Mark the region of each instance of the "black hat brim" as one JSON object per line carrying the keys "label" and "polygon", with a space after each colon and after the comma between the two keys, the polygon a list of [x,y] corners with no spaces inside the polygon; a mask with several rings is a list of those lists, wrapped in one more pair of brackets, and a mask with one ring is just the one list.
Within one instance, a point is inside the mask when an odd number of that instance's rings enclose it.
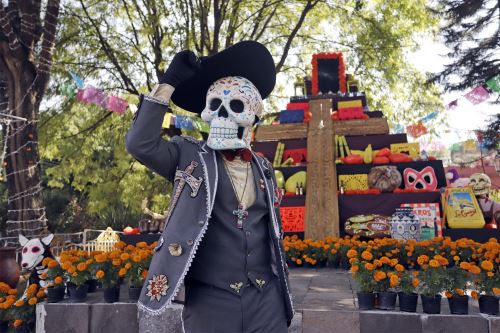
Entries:
{"label": "black hat brim", "polygon": [[264,45],[254,41],[242,41],[212,56],[205,57],[201,58],[201,66],[194,76],[178,85],[171,97],[172,102],[178,106],[190,112],[201,113],[205,107],[206,101],[206,94],[210,85],[220,78],[231,76],[241,76],[251,81],[259,91],[262,99],[267,98],[274,88],[276,80],[276,73],[274,61],[271,54]]}

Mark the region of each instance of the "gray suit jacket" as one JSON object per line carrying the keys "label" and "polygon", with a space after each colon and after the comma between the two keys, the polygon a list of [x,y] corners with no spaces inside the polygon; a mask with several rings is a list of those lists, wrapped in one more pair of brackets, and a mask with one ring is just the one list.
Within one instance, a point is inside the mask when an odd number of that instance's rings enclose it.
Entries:
{"label": "gray suit jacket", "polygon": [[[138,160],[154,171],[174,182],[173,193],[165,228],[159,240],[138,304],[141,309],[152,314],[160,314],[169,306],[181,287],[184,279],[195,256],[198,247],[208,227],[217,189],[218,177],[216,152],[208,147],[204,141],[199,141],[189,137],[175,137],[167,142],[160,137],[162,120],[167,107],[145,97],[141,102],[132,126],[127,134],[126,143],[127,150]],[[254,154],[253,158],[257,165],[260,175],[264,179],[271,226],[271,235],[280,282],[283,289],[288,319],[290,323],[294,313],[289,287],[286,265],[281,241],[282,235],[278,204],[277,187],[271,163],[267,160]]]}

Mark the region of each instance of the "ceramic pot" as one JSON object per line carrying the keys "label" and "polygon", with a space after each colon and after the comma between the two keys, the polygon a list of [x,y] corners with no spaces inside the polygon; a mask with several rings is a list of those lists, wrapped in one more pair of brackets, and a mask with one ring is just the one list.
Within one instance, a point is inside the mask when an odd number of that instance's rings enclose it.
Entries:
{"label": "ceramic pot", "polygon": [[378,308],[384,310],[394,310],[397,296],[398,295],[394,292],[379,292],[378,295]]}
{"label": "ceramic pot", "polygon": [[61,301],[64,299],[65,291],[65,287],[63,286],[57,286],[55,287],[51,287],[47,289],[47,302],[52,303],[56,303]]}
{"label": "ceramic pot", "polygon": [[417,305],[418,301],[418,294],[412,293],[413,294],[408,294],[401,292],[399,294],[398,292],[399,300],[399,305],[400,311],[409,312],[416,312]]}
{"label": "ceramic pot", "polygon": [[70,300],[75,303],[82,302],[86,301],[87,295],[87,290],[88,286],[84,284],[80,286],[78,286],[78,287],[74,285],[68,286],[68,289]]}
{"label": "ceramic pot", "polygon": [[375,294],[373,293],[369,293],[357,292],[359,310],[371,310],[374,308],[375,302]]}
{"label": "ceramic pot", "polygon": [[406,240],[412,240],[420,241],[421,233],[421,226],[419,218],[413,212],[413,208],[396,208],[395,213],[391,216],[390,220],[391,226],[391,237],[395,239]]}
{"label": "ceramic pot", "polygon": [[20,274],[20,269],[18,264],[16,260],[16,249],[13,247],[4,247],[0,249],[0,281],[7,283],[11,288],[16,289]]}
{"label": "ceramic pot", "polygon": [[106,303],[111,303],[118,302],[119,300],[120,290],[119,286],[115,286],[115,287],[108,288],[104,288],[104,299]]}
{"label": "ceramic pot", "polygon": [[466,295],[462,296],[455,295],[450,298],[448,298],[448,302],[451,314],[463,315],[467,315],[468,313],[468,300],[469,296]]}
{"label": "ceramic pot", "polygon": [[479,298],[479,308],[481,313],[492,315],[498,315],[499,313],[499,299],[497,296],[487,295],[481,295]]}
{"label": "ceramic pot", "polygon": [[128,290],[129,297],[129,301],[136,302],[137,302],[140,296],[140,295],[142,288],[140,287],[130,287]]}
{"label": "ceramic pot", "polygon": [[0,333],[7,333],[8,331],[8,321],[0,321]]}
{"label": "ceramic pot", "polygon": [[424,313],[431,314],[440,314],[441,310],[441,295],[431,296],[421,295],[423,310]]}

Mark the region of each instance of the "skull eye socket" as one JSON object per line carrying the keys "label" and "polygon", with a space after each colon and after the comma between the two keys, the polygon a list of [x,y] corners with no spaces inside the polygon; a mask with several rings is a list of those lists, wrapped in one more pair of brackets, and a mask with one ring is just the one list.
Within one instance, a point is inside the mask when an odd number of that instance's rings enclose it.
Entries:
{"label": "skull eye socket", "polygon": [[222,102],[222,100],[218,98],[215,98],[211,100],[209,104],[209,109],[212,111],[214,111],[218,109]]}
{"label": "skull eye socket", "polygon": [[242,113],[244,110],[244,104],[242,101],[234,99],[230,101],[230,107],[233,112],[238,113]]}

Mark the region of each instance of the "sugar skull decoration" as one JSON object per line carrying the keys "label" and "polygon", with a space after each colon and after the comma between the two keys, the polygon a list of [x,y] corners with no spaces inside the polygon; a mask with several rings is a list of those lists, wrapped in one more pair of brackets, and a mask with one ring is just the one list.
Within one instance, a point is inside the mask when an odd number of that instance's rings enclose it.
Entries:
{"label": "sugar skull decoration", "polygon": [[483,173],[475,173],[470,176],[469,186],[472,187],[473,191],[476,196],[487,196],[490,192],[492,184],[489,176]]}
{"label": "sugar skull decoration", "polygon": [[206,102],[206,106],[201,115],[202,119],[210,124],[210,130],[207,142],[207,145],[214,150],[249,148],[251,139],[251,128],[256,118],[260,116],[263,108],[261,95],[255,86],[248,80],[239,76],[231,76],[222,78],[214,82],[207,91]]}
{"label": "sugar skull decoration", "polygon": [[437,180],[434,169],[432,167],[428,166],[420,171],[415,170],[411,168],[406,168],[403,172],[405,187],[406,189],[421,190],[437,190]]}

